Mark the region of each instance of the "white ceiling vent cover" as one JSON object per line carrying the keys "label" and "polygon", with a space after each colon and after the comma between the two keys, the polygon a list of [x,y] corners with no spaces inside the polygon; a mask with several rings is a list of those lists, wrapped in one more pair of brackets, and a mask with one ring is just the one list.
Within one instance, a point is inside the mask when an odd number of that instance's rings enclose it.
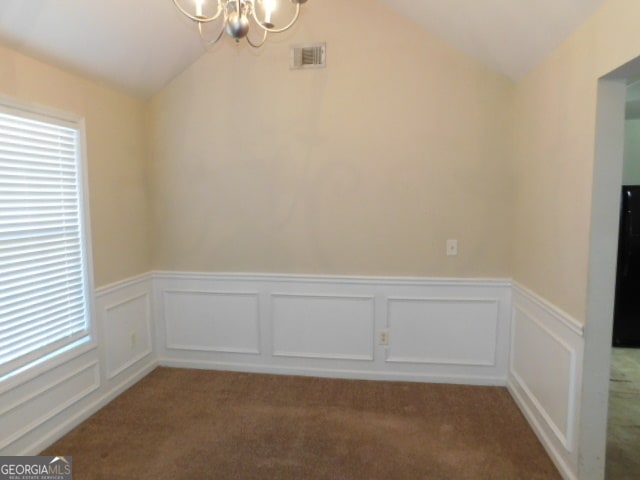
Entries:
{"label": "white ceiling vent cover", "polygon": [[294,45],[291,47],[290,62],[290,67],[294,69],[321,68],[326,67],[326,43],[318,43],[314,44],[306,44]]}

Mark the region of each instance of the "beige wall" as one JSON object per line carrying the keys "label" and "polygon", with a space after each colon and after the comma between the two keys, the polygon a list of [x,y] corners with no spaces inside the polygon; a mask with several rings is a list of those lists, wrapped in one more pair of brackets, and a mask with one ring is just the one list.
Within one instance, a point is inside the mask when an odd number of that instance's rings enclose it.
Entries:
{"label": "beige wall", "polygon": [[62,110],[85,118],[87,145],[91,225],[93,242],[95,286],[101,286],[148,271],[150,267],[148,248],[148,192],[145,173],[146,163],[146,151],[144,123],[144,103],[87,80],[26,57],[4,47],[0,47],[0,94],[15,100]]}
{"label": "beige wall", "polygon": [[516,132],[514,136],[515,194],[515,233],[514,278],[564,310],[581,322],[585,321],[586,307],[591,194],[595,139],[595,121],[598,78],[606,74],[640,54],[640,31],[635,20],[640,17],[640,3],[628,0],[610,0],[583,26],[516,87],[515,99]]}
{"label": "beige wall", "polygon": [[[380,5],[360,0],[340,4],[341,16],[334,16],[336,0],[307,3],[301,22],[292,34],[276,37],[259,53],[225,42],[196,63],[151,100],[148,110],[142,102],[1,48],[0,93],[76,113],[87,118],[96,283],[100,286],[153,268],[185,270],[339,274],[449,276],[511,276],[583,322],[585,314],[597,78],[640,54],[640,31],[633,20],[640,16],[640,4],[630,0],[612,0],[516,87]],[[288,44],[318,40],[328,42],[328,68],[316,71],[290,71],[287,64]],[[447,237],[460,240],[460,256],[450,259],[443,254]],[[151,164],[145,165],[144,111],[150,126]],[[147,198],[146,171],[150,174],[151,202]]]}
{"label": "beige wall", "polygon": [[574,39],[566,44],[540,67],[517,86],[515,111],[516,123],[514,164],[515,168],[515,197],[514,278],[583,322],[586,305],[587,264],[592,170],[593,166],[596,84],[591,51]]}
{"label": "beige wall", "polygon": [[[274,38],[259,54],[225,40],[212,54],[204,56],[151,100],[152,185],[154,268],[172,270],[335,274],[500,277],[511,275],[511,209],[510,140],[512,83],[457,52],[421,29],[375,2],[326,0],[306,3],[303,17],[293,34]],[[288,44],[311,41],[327,41],[328,68],[314,71],[289,71]],[[445,239],[459,239],[460,256],[445,257]]]}

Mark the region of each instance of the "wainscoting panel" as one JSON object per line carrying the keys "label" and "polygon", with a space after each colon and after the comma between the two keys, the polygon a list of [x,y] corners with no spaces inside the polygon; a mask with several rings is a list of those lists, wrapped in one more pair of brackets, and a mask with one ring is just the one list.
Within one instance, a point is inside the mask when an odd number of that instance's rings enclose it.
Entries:
{"label": "wainscoting panel", "polygon": [[373,361],[374,297],[343,297],[335,296],[272,294],[273,356]]}
{"label": "wainscoting panel", "polygon": [[[158,354],[160,363],[167,366],[335,377],[500,385],[506,384],[508,365],[511,285],[509,281],[485,280],[376,278],[156,272],[154,276]],[[389,332],[388,343],[380,340],[380,335]]]}
{"label": "wainscoting panel", "polygon": [[256,293],[208,291],[163,291],[163,302],[166,333],[166,345],[168,349],[235,353],[260,354],[258,297]]}
{"label": "wainscoting panel", "polygon": [[563,475],[568,479],[577,478],[577,467],[578,463],[576,434],[582,377],[582,360],[584,345],[582,326],[569,316],[522,286],[515,284],[514,289],[512,320],[511,355],[508,385],[510,391],[528,419],[545,447]]}
{"label": "wainscoting panel", "polygon": [[[570,421],[570,410],[572,406],[571,390],[572,376],[575,371],[575,362],[576,352],[524,310],[516,306],[514,314],[514,349],[512,374],[522,388],[526,390],[528,397],[536,404],[548,425],[568,451],[572,448],[573,426]],[[533,357],[539,357],[536,362],[529,361]],[[551,377],[548,372],[554,372]]]}
{"label": "wainscoting panel", "polygon": [[105,307],[104,312],[105,322],[104,326],[107,349],[106,364],[107,378],[111,379],[152,352],[151,315],[151,292],[143,292],[132,297]]}
{"label": "wainscoting panel", "polygon": [[387,362],[461,365],[494,366],[496,362],[496,350],[498,327],[498,300],[486,299],[390,298],[388,302],[389,345]]}
{"label": "wainscoting panel", "polygon": [[93,338],[83,344],[51,357],[40,364],[2,381],[0,385],[0,455],[35,455],[59,438],[152,370],[157,364],[153,349],[153,296],[151,275],[143,275],[101,288],[94,292],[92,322]]}
{"label": "wainscoting panel", "polygon": [[20,395],[16,402],[8,405],[0,410],[3,426],[3,432],[13,432],[0,441],[0,451],[63,411],[99,388],[100,382],[98,364],[96,360],[92,362],[67,372],[59,378],[54,378],[38,389],[28,389]]}

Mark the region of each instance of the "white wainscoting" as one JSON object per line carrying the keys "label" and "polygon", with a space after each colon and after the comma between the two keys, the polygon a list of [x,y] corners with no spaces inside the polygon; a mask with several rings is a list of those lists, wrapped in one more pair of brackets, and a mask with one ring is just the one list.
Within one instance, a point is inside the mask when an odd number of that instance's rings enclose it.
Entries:
{"label": "white wainscoting", "polygon": [[482,365],[491,367],[496,364],[499,318],[499,300],[463,298],[451,299],[429,298],[389,298],[388,303],[388,313],[389,335],[393,340],[387,350],[387,362],[462,365]]}
{"label": "white wainscoting", "polygon": [[[154,279],[157,310],[157,345],[160,364],[169,366],[220,369],[337,377],[505,385],[507,380],[511,299],[511,282],[498,280],[398,279],[381,278],[183,273],[155,272]],[[388,345],[380,345],[378,339],[381,332],[387,332]]]}
{"label": "white wainscoting", "polygon": [[106,349],[106,371],[108,380],[113,378],[152,353],[153,349],[151,307],[152,292],[144,290],[122,300],[116,300],[103,308],[103,316],[104,334]]}
{"label": "white wainscoting", "polygon": [[[0,441],[0,451],[4,451],[7,447],[28,434],[39,426],[52,419],[90,394],[98,389],[100,385],[98,362],[94,360],[88,363],[72,369],[47,380],[43,385],[36,388],[25,386],[12,392],[7,397],[11,396],[16,397],[12,404],[0,409],[0,418],[2,418],[3,432],[13,432]],[[56,399],[56,403],[52,403],[52,399]]]}
{"label": "white wainscoting", "polygon": [[[0,421],[2,428],[0,455],[33,455],[46,447],[160,364],[168,366],[367,379],[506,385],[565,478],[577,479],[577,427],[584,343],[582,326],[563,312],[518,284],[500,280],[417,279],[173,273],[155,272],[96,290],[94,298],[96,340],[0,385]],[[384,333],[388,344],[380,344],[380,334]]]}
{"label": "white wainscoting", "polygon": [[373,347],[374,325],[374,298],[370,296],[336,296],[273,294],[271,303],[272,307],[271,312],[274,356],[372,361],[374,357]]}
{"label": "white wainscoting", "polygon": [[173,350],[260,354],[258,297],[256,293],[204,291],[188,291],[164,290],[162,296],[162,300],[167,347]]}
{"label": "white wainscoting", "polygon": [[93,327],[95,338],[78,348],[70,350],[16,376],[3,381],[0,387],[0,455],[33,455],[37,454],[152,370],[157,364],[153,349],[153,338],[152,284],[151,275],[147,274],[98,289],[93,296]]}
{"label": "white wainscoting", "polygon": [[527,418],[558,468],[566,479],[576,479],[578,465],[577,430],[582,378],[582,360],[584,347],[583,328],[577,321],[522,286],[514,283],[513,290],[513,302],[511,348],[508,388]]}

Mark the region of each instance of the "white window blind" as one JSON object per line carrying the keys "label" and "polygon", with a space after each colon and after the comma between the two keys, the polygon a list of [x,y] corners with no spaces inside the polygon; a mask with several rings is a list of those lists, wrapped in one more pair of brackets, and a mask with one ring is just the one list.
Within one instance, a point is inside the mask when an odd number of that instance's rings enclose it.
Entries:
{"label": "white window blind", "polygon": [[0,108],[0,377],[65,347],[88,335],[89,328],[82,220],[79,131],[67,122],[20,115]]}

